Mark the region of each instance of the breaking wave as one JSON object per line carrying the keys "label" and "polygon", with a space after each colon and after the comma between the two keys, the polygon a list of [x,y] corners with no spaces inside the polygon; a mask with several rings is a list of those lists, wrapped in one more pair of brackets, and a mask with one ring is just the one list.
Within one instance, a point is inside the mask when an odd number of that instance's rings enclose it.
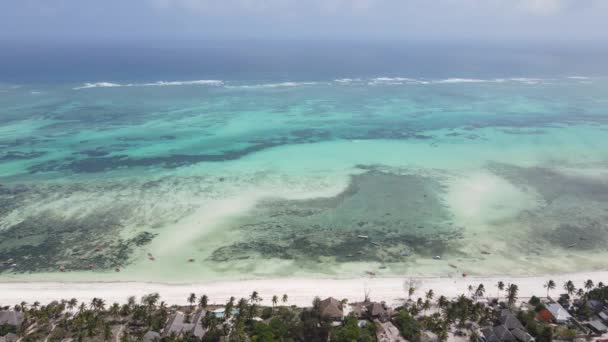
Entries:
{"label": "breaking wave", "polygon": [[[292,81],[249,84],[239,81],[226,82],[221,80],[203,80],[181,81],[160,81],[148,83],[127,83],[123,84],[107,82],[87,83],[72,89],[76,90],[94,88],[131,87],[162,86],[175,86],[190,85],[213,86],[223,87],[227,89],[258,89],[289,88],[305,86],[326,85],[362,85],[377,86],[406,85],[450,84],[497,83],[516,83],[532,85],[558,80],[554,79],[523,77],[499,78],[484,79],[478,78],[464,78],[454,77],[442,79],[398,77],[375,77],[373,78],[341,78],[330,81],[308,81],[302,82]],[[569,76],[561,79],[576,81],[584,81],[592,79],[584,76]]]}
{"label": "breaking wave", "polygon": [[134,87],[157,86],[170,86],[193,85],[201,85],[220,86],[224,85],[224,82],[220,80],[194,80],[190,81],[160,81],[149,83],[138,83],[120,84],[107,82],[87,83],[81,86],[72,89],[76,90],[94,88],[100,88],[123,87]]}
{"label": "breaking wave", "polygon": [[303,86],[309,86],[321,84],[317,82],[282,82],[280,83],[269,83],[249,85],[229,85],[225,86],[226,88],[237,89],[254,89],[275,88],[285,88]]}

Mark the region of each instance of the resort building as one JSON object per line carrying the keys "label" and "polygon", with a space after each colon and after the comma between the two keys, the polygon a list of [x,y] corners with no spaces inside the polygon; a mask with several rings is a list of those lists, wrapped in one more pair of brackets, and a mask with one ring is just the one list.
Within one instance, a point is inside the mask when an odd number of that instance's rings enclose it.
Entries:
{"label": "resort building", "polygon": [[9,310],[3,310],[1,311],[0,312],[0,326],[7,325],[12,326],[16,329],[18,330],[21,326],[24,320],[24,315],[23,313],[19,311]]}
{"label": "resort building", "polygon": [[188,323],[186,319],[186,316],[183,312],[177,311],[170,319],[166,327],[163,332],[162,336],[165,337],[174,334],[177,336],[181,336],[186,333],[190,332],[195,336],[201,338],[203,337],[205,332],[202,328],[201,320],[207,312],[204,310],[199,310],[194,316]]}
{"label": "resort building", "polygon": [[386,322],[390,319],[390,315],[388,311],[383,304],[375,302],[373,303],[369,303],[367,306],[367,313],[368,317],[372,320],[376,319],[382,322]]}
{"label": "resort building", "polygon": [[568,322],[572,317],[559,303],[551,303],[546,305],[547,309],[551,314],[553,316],[553,320],[558,324],[564,324]]}
{"label": "resort building", "polygon": [[319,303],[319,307],[321,316],[329,319],[335,321],[341,321],[343,318],[343,307],[342,303],[333,297],[330,297],[324,300]]}
{"label": "resort building", "polygon": [[483,338],[486,342],[516,341],[523,342],[532,342],[536,340],[529,334],[521,323],[511,311],[507,309],[503,309],[500,313],[499,321],[499,325],[492,327],[486,327],[481,330]]}

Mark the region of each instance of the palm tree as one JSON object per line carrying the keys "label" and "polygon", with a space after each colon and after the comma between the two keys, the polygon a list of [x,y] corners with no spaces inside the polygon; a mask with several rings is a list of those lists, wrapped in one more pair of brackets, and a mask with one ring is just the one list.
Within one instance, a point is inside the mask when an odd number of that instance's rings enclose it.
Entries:
{"label": "palm tree", "polygon": [[598,282],[597,287],[597,288],[601,289],[604,288],[604,283],[602,282]]}
{"label": "palm tree", "polygon": [[68,309],[72,310],[73,309],[77,306],[78,302],[76,298],[73,298],[69,300],[67,304]]}
{"label": "palm tree", "polygon": [[116,303],[113,303],[109,310],[110,315],[114,317],[118,317],[118,316],[120,312],[120,304]]}
{"label": "palm tree", "polygon": [[416,289],[411,284],[408,289],[408,300],[411,301],[411,296],[415,293]]}
{"label": "palm tree", "polygon": [[235,297],[230,297],[230,298],[225,307],[224,313],[225,312],[224,316],[227,321],[230,317],[231,317],[234,305]]}
{"label": "palm tree", "polygon": [[283,294],[282,299],[282,301],[285,305],[288,301],[288,296],[287,294]]}
{"label": "palm tree", "polygon": [[441,295],[438,299],[437,301],[437,305],[441,308],[446,308],[449,302],[445,296]]}
{"label": "palm tree", "polygon": [[593,281],[590,279],[589,279],[585,282],[584,286],[586,290],[587,289],[589,292],[592,288],[593,290],[594,285]]}
{"label": "palm tree", "polygon": [[434,296],[434,292],[431,288],[430,290],[426,292],[425,297],[428,300],[432,300]]}
{"label": "palm tree", "polygon": [[586,294],[585,293],[583,289],[584,288],[579,288],[577,291],[577,296],[582,297]]}
{"label": "palm tree", "polygon": [[112,330],[110,324],[104,323],[103,326],[103,340],[106,341],[110,341],[112,337]]}
{"label": "palm tree", "polygon": [[190,304],[192,310],[193,305],[196,301],[196,297],[197,298],[195,293],[192,293],[188,296],[187,300]]}
{"label": "palm tree", "polygon": [[239,317],[244,317],[247,307],[247,301],[245,298],[241,298],[238,303],[237,306],[237,307],[239,311]]}
{"label": "palm tree", "polygon": [[507,297],[509,306],[511,306],[514,304],[518,297],[517,298],[518,290],[518,286],[514,284],[509,284],[507,288]]}
{"label": "palm tree", "polygon": [[426,312],[427,310],[431,308],[431,304],[430,299],[426,299],[422,305],[422,309]]}
{"label": "palm tree", "polygon": [[277,305],[276,304],[278,303],[278,296],[274,295],[273,295],[272,299],[272,303],[273,307]]}
{"label": "palm tree", "polygon": [[549,291],[555,289],[556,287],[556,283],[552,280],[548,280],[546,284],[544,284],[544,287],[547,288],[547,297],[549,297]]}
{"label": "palm tree", "polygon": [[569,295],[573,295],[576,290],[576,289],[572,281],[568,280],[568,281],[564,283],[564,290],[566,290]]}
{"label": "palm tree", "polygon": [[32,305],[32,308],[35,310],[37,310],[38,307],[40,307],[40,303],[39,301],[35,301]]}
{"label": "palm tree", "polygon": [[250,296],[250,301],[253,303],[257,303],[262,300],[259,296],[258,292],[254,290]]}
{"label": "palm tree", "polygon": [[199,305],[202,309],[206,309],[206,308],[208,305],[208,298],[206,294],[203,294],[203,295],[199,297]]}
{"label": "palm tree", "polygon": [[475,291],[475,296],[478,297],[483,297],[483,296],[485,293],[485,288],[483,284],[479,284],[479,285]]}
{"label": "palm tree", "polygon": [[505,289],[505,284],[501,281],[500,281],[497,283],[498,293],[497,295],[498,299],[500,299],[500,292]]}
{"label": "palm tree", "polygon": [[160,295],[157,293],[152,293],[142,297],[142,303],[147,305],[148,307],[153,308],[155,308],[154,307],[160,298]]}

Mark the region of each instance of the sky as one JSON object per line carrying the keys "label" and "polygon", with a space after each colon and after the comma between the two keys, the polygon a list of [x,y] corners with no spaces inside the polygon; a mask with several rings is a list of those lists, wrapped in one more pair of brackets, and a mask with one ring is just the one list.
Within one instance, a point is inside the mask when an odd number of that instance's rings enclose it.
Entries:
{"label": "sky", "polygon": [[393,39],[416,40],[549,41],[575,42],[580,41],[608,41],[608,0],[102,0],[0,0],[0,40],[36,43],[40,41],[60,42],[64,41],[201,40],[245,39],[366,40]]}

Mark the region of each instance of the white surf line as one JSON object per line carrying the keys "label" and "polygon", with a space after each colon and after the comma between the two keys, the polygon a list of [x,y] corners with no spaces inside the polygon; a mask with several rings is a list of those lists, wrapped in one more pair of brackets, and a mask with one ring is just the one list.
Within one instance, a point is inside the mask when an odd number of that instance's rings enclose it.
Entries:
{"label": "white surf line", "polygon": [[423,297],[425,292],[432,288],[436,297],[443,295],[452,299],[462,294],[469,295],[468,287],[483,284],[486,289],[486,296],[495,297],[498,291],[496,285],[499,281],[516,284],[519,288],[519,298],[524,299],[533,296],[546,296],[546,289],[542,286],[550,279],[556,282],[557,288],[551,292],[553,296],[563,292],[563,283],[571,279],[578,289],[589,278],[596,284],[601,281],[608,285],[608,271],[596,271],[523,277],[503,276],[444,278],[403,277],[397,278],[316,279],[312,278],[295,278],[223,281],[200,283],[176,284],[145,282],[0,282],[0,305],[14,305],[24,301],[31,303],[38,301],[43,304],[56,300],[75,298],[81,302],[90,302],[93,297],[106,299],[106,303],[126,303],[128,296],[140,297],[145,294],[158,292],[163,300],[170,304],[187,305],[186,297],[191,293],[199,295],[206,294],[210,299],[210,303],[223,304],[232,296],[239,298],[248,298],[253,291],[257,291],[264,300],[262,304],[271,305],[270,301],[273,295],[281,296],[286,293],[289,298],[288,305],[310,306],[314,297],[318,296],[322,298],[331,296],[340,299],[346,299],[350,302],[363,301],[366,290],[373,301],[383,301],[392,306],[401,305],[407,297],[407,289],[411,281],[416,289],[414,298]]}

